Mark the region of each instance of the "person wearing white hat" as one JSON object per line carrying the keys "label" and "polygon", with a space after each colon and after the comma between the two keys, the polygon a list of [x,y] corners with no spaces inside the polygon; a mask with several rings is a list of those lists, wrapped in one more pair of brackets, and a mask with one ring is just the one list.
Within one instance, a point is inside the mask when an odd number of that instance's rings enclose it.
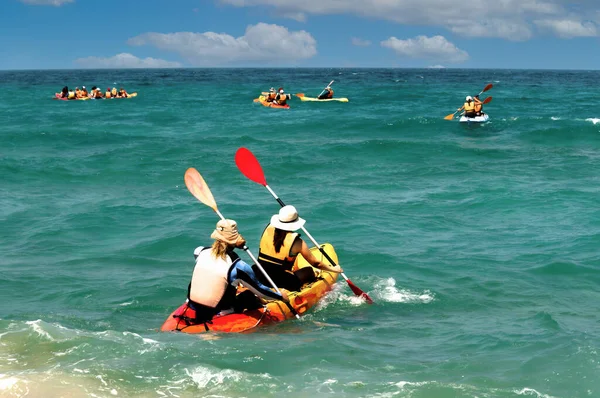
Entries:
{"label": "person wearing white hat", "polygon": [[[296,291],[300,290],[303,284],[315,280],[315,271],[308,267],[302,268],[294,272],[292,268],[297,255],[300,254],[314,267],[327,271],[339,273],[344,271],[339,267],[333,267],[317,259],[311,252],[307,245],[295,231],[303,227],[305,220],[299,217],[295,206],[288,205],[281,208],[278,213],[272,216],[269,225],[265,228],[260,241],[258,260],[277,286]],[[263,275],[258,274],[259,281]]]}
{"label": "person wearing white hat", "polygon": [[474,102],[472,97],[471,96],[467,96],[465,102],[462,107],[457,110],[457,112],[463,110],[464,110],[464,116],[472,118],[472,117],[476,117],[475,106],[475,102]]}
{"label": "person wearing white hat", "polygon": [[[220,220],[211,235],[214,240],[213,247],[199,248],[194,252],[196,263],[188,290],[188,307],[196,313],[189,319],[195,323],[207,323],[217,314],[222,311],[228,312],[232,309],[237,312],[259,308],[262,304],[256,296],[269,300],[288,300],[287,293],[284,289],[280,289],[281,295],[270,289],[258,280],[251,266],[239,258],[233,249],[243,247],[247,241],[238,233],[237,224],[234,220]],[[248,290],[236,295],[237,288],[241,282]]]}
{"label": "person wearing white hat", "polygon": [[287,93],[285,93],[283,87],[279,87],[277,94],[275,96],[274,102],[279,105],[286,105],[287,101],[291,99],[291,95]]}
{"label": "person wearing white hat", "polygon": [[265,96],[266,103],[267,102],[273,102],[277,94],[274,88],[272,87],[271,87],[268,92],[262,92],[261,95]]}

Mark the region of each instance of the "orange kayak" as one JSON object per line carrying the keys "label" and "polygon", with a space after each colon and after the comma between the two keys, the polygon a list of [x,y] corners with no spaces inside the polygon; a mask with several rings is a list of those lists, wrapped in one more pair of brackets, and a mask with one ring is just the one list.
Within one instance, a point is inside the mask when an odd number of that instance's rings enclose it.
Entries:
{"label": "orange kayak", "polygon": [[255,102],[260,102],[263,106],[272,108],[289,109],[290,107],[288,104],[284,105],[280,105],[273,103],[275,102],[270,102],[266,101],[266,97],[262,95],[255,99]]}
{"label": "orange kayak", "polygon": [[[170,315],[161,327],[161,331],[178,331],[186,333],[203,333],[209,331],[231,333],[251,332],[262,326],[271,324],[294,318],[293,314],[283,301],[269,301],[262,308],[241,313],[235,313],[215,316],[210,323],[189,325],[180,316],[184,316],[191,319],[195,318],[195,312],[184,303]],[[302,290],[298,292],[290,292],[289,297],[290,303],[301,316],[320,301],[332,288],[339,274],[325,271],[321,271],[319,276],[315,282],[304,285]],[[321,246],[330,257],[337,263],[338,259],[332,245],[326,243]],[[298,255],[293,269],[311,266],[302,256]],[[321,261],[328,262],[317,248],[313,247],[310,252]]]}

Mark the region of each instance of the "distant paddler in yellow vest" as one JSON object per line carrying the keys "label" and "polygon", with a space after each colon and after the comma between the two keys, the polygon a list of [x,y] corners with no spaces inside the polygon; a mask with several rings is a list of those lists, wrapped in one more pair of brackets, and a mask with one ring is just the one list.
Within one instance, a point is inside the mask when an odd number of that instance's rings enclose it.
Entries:
{"label": "distant paddler in yellow vest", "polygon": [[113,87],[111,91],[111,97],[114,98],[118,96],[118,91],[116,87]]}
{"label": "distant paddler in yellow vest", "polygon": [[464,110],[464,116],[466,117],[473,118],[477,116],[475,112],[475,102],[474,102],[472,97],[471,96],[467,96],[465,102],[462,107],[457,110],[457,112]]}
{"label": "distant paddler in yellow vest", "polygon": [[108,99],[110,99],[112,97],[112,93],[110,88],[109,86],[106,90],[105,94],[105,98]]}
{"label": "distant paddler in yellow vest", "polygon": [[[305,220],[299,217],[294,206],[286,205],[280,209],[279,213],[272,216],[270,222],[263,232],[260,242],[258,260],[266,272],[277,286],[290,290],[299,291],[304,283],[313,282],[316,278],[315,271],[311,268],[305,267],[293,272],[292,268],[297,255],[301,254],[312,266],[322,270],[339,273],[344,272],[341,267],[332,267],[318,260],[311,252],[307,245],[296,231],[304,226]],[[256,274],[261,282],[265,283],[264,276],[255,269]]]}

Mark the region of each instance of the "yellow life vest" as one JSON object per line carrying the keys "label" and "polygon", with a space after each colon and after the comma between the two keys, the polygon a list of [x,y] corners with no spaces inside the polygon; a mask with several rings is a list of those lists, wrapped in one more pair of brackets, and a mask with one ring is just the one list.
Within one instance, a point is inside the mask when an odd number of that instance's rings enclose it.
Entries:
{"label": "yellow life vest", "polygon": [[117,96],[117,89],[115,88],[113,88],[111,92],[112,96],[115,97]]}
{"label": "yellow life vest", "polygon": [[74,99],[75,97],[75,93],[73,91],[69,91],[68,94],[68,99]]}
{"label": "yellow life vest", "polygon": [[212,254],[212,249],[207,249],[200,252],[194,269],[190,286],[189,298],[195,302],[212,308],[216,308],[226,291],[229,284],[227,279],[229,270],[233,262],[228,254],[225,259],[215,258]]}
{"label": "yellow life vest", "polygon": [[472,102],[465,102],[464,104],[464,108],[465,112],[473,112],[474,110],[474,102],[470,101]]}
{"label": "yellow life vest", "polygon": [[106,99],[111,98],[111,91],[106,91],[105,96]]}
{"label": "yellow life vest", "polygon": [[292,246],[298,235],[297,233],[288,232],[284,240],[279,252],[276,252],[273,242],[274,241],[275,227],[269,224],[265,229],[261,238],[259,246],[259,253],[258,258],[259,262],[269,263],[281,266],[287,271],[290,271],[295,261],[296,255],[292,256],[291,253]]}

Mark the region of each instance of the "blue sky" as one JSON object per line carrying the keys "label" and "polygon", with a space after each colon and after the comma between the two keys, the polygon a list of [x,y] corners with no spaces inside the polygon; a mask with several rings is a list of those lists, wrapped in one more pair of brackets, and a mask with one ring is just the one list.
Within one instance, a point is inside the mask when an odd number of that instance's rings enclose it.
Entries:
{"label": "blue sky", "polygon": [[427,67],[569,69],[599,69],[600,0],[592,0],[420,0],[3,0],[0,16],[0,69],[37,69],[246,66],[355,67]]}

